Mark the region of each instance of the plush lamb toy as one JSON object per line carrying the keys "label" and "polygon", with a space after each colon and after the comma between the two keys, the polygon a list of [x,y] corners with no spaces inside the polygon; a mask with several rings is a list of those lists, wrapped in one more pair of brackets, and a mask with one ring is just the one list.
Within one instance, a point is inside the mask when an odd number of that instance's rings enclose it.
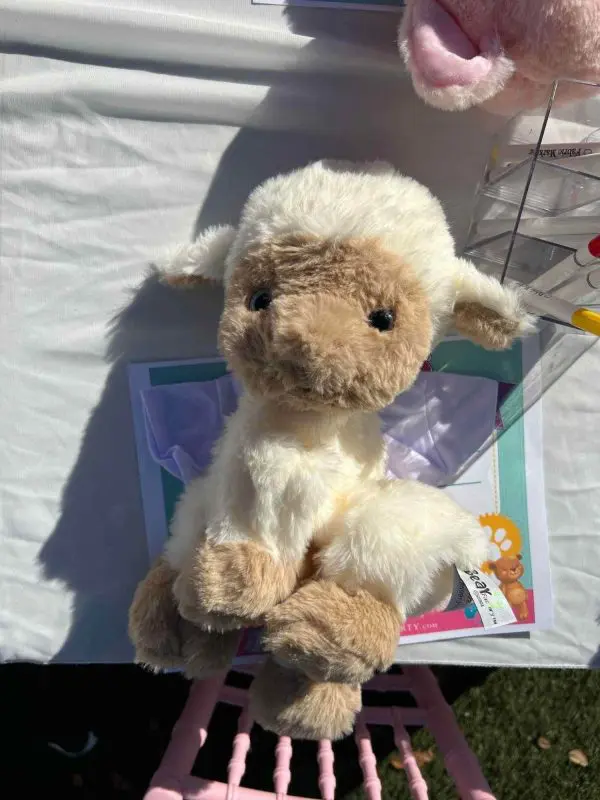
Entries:
{"label": "plush lamb toy", "polygon": [[[408,0],[400,30],[400,50],[411,73],[416,92],[427,102],[442,109],[460,110],[485,102],[489,110],[508,115],[547,103],[553,81],[561,78],[600,82],[600,0]],[[561,100],[574,99],[595,92],[589,87],[572,84],[567,92],[561,92]]]}
{"label": "plush lamb toy", "polygon": [[486,545],[480,524],[440,490],[415,482],[385,479],[385,451],[376,413],[413,384],[434,343],[452,326],[487,348],[505,348],[530,325],[516,294],[457,257],[442,209],[428,190],[383,164],[360,166],[319,163],[264,182],[247,200],[239,227],[211,228],[175,256],[165,275],[170,283],[189,285],[208,279],[225,284],[225,304],[220,325],[220,346],[245,391],[237,411],[230,417],[208,473],[189,484],[180,500],[165,553],[138,588],[130,613],[130,629],[139,660],[157,667],[181,667],[192,677],[226,667],[235,653],[240,627],[265,625],[264,646],[271,655],[252,686],[252,714],[266,729],[300,738],[336,738],[350,731],[360,703],[360,684],[391,664],[402,621],[411,611],[443,602],[454,565],[469,569],[485,560]]}

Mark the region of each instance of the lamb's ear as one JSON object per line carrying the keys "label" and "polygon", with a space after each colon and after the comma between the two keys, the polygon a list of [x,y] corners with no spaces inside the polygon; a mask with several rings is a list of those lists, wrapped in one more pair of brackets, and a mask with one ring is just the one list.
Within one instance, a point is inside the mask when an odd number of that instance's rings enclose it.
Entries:
{"label": "lamb's ear", "polygon": [[158,268],[162,281],[172,286],[193,286],[206,281],[223,282],[225,269],[225,261],[238,231],[234,227],[227,225],[210,227],[204,231],[192,242],[174,249],[171,254],[161,261]]}
{"label": "lamb's ear", "polygon": [[497,279],[484,274],[466,260],[458,259],[457,292],[453,315],[453,323],[456,330],[475,343],[491,350],[500,350],[510,347],[515,338],[526,335],[534,330],[533,318],[525,312],[519,291],[515,288],[501,284]]}

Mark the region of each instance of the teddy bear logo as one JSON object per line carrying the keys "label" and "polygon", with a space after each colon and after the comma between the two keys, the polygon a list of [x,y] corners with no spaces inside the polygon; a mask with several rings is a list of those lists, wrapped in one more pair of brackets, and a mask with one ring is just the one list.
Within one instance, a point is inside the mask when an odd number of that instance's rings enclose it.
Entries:
{"label": "teddy bear logo", "polygon": [[519,620],[523,621],[527,619],[529,614],[526,590],[520,581],[525,571],[522,561],[522,556],[519,552],[515,557],[502,557],[489,564],[490,569],[496,576],[500,583],[500,589],[504,595],[507,601],[516,612]]}

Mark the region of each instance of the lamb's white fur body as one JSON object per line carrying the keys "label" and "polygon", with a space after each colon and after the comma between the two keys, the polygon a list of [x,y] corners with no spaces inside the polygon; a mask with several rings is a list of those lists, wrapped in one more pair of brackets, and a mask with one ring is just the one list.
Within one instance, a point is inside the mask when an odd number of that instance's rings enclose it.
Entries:
{"label": "lamb's white fur body", "polygon": [[236,413],[230,418],[209,472],[189,486],[179,504],[165,556],[176,570],[182,570],[202,534],[215,543],[252,540],[264,546],[275,560],[294,564],[300,562],[311,544],[320,549],[321,574],[349,590],[364,588],[408,614],[434,594],[436,582],[453,563],[466,568],[485,559],[485,542],[480,525],[442,492],[413,481],[393,481],[385,479],[385,452],[377,415],[369,413],[317,415],[281,411],[261,399],[244,396]]}
{"label": "lamb's white fur body", "polygon": [[181,569],[188,554],[188,533],[205,529],[207,537],[217,543],[249,539],[259,542],[277,559],[293,563],[302,559],[310,542],[317,536],[323,537],[328,523],[340,505],[362,481],[384,477],[384,450],[377,416],[373,414],[323,416],[304,412],[283,411],[270,403],[244,394],[237,411],[227,422],[226,429],[207,475],[201,478],[186,492],[174,522],[168,557],[175,569]]}

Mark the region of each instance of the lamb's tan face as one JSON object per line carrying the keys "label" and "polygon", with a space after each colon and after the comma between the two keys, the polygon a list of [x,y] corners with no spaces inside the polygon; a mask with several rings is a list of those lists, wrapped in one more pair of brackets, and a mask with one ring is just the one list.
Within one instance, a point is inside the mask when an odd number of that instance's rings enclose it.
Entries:
{"label": "lamb's tan face", "polygon": [[430,350],[432,331],[428,300],[409,266],[371,240],[328,241],[297,235],[279,239],[250,252],[235,270],[228,285],[220,329],[221,348],[232,369],[252,393],[277,398],[299,408],[335,407],[349,409],[377,410],[389,404],[397,394],[411,386]]}

